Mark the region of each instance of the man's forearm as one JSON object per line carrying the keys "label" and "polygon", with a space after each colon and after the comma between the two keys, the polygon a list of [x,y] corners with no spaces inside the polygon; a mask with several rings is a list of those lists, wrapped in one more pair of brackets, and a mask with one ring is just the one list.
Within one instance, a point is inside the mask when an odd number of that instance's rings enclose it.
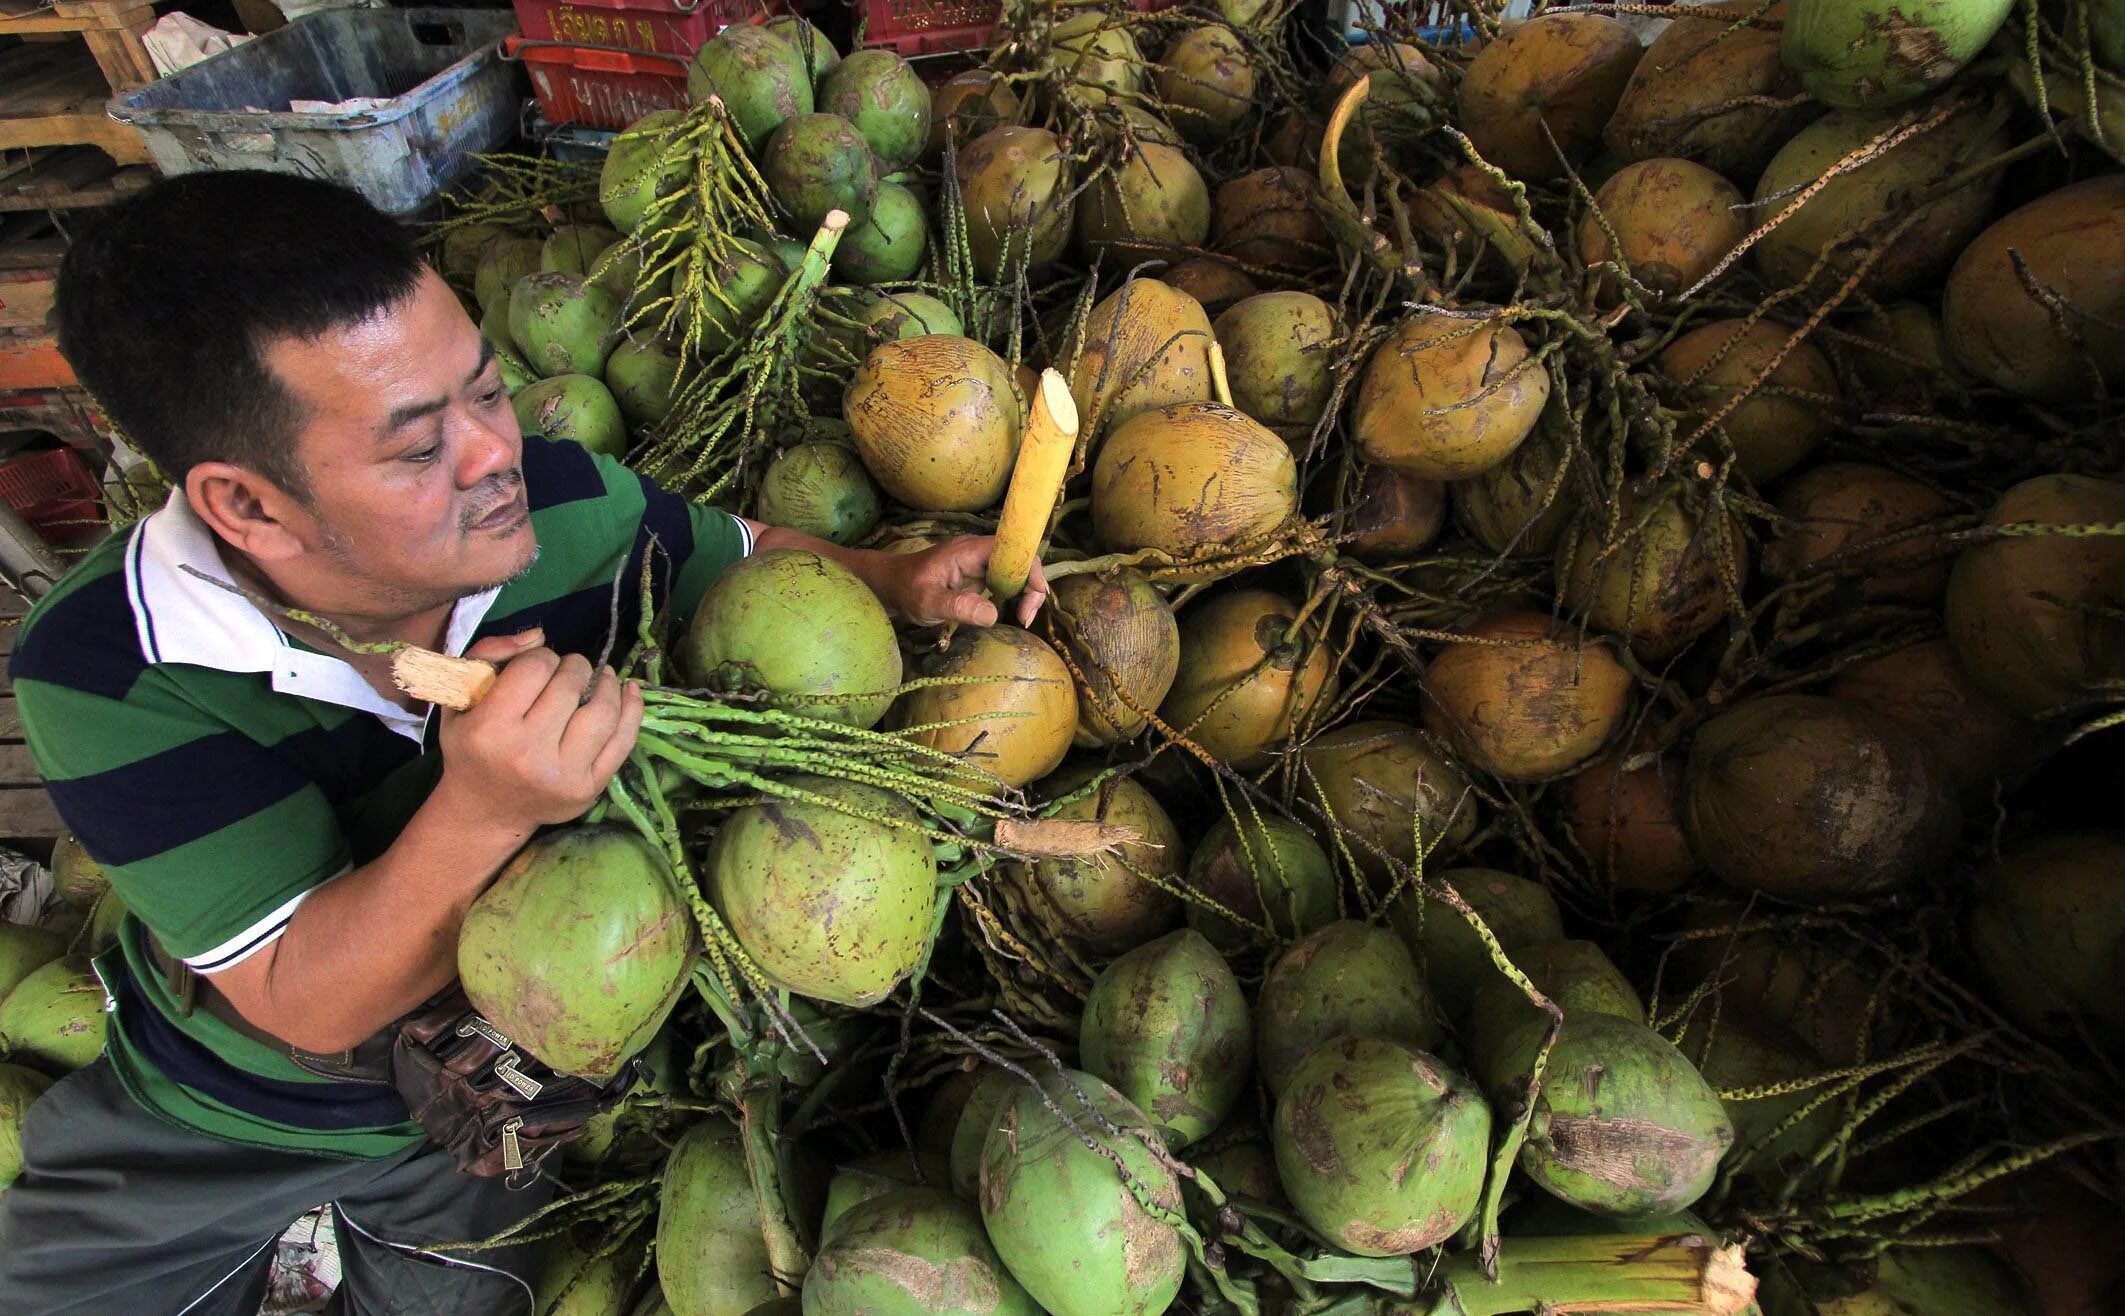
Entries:
{"label": "man's forearm", "polygon": [[491,823],[452,803],[447,776],[385,854],[319,888],[300,906],[282,937],[261,953],[211,978],[253,1025],[305,1051],[332,1052],[356,1045],[420,1004],[456,977],[456,946],[460,925],[472,902],[529,837],[532,830]]}

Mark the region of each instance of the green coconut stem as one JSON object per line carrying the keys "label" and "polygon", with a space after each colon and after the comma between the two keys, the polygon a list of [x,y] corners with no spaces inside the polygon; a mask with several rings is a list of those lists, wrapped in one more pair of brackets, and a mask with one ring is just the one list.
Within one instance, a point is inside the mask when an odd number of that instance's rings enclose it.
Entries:
{"label": "green coconut stem", "polygon": [[1503,1316],[1508,1313],[1552,1313],[1556,1314],[1667,1311],[1702,1313],[1706,1316],[1736,1316],[1754,1301],[1756,1283],[1744,1264],[1742,1249],[1696,1234],[1511,1239],[1496,1254],[1496,1279],[1486,1277],[1482,1258],[1465,1254],[1446,1256],[1435,1273],[1436,1294],[1417,1310],[1428,1316]]}

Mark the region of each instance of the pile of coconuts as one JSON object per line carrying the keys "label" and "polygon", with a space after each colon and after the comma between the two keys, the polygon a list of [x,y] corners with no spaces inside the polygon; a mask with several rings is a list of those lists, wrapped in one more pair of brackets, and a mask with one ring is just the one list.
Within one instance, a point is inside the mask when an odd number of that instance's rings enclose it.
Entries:
{"label": "pile of coconuts", "polygon": [[[680,492],[844,545],[901,553],[996,528],[1047,368],[1066,384],[1080,425],[1040,553],[1053,591],[1031,627],[908,628],[820,554],[765,552],[726,573],[659,653],[675,685],[958,756],[1047,817],[1113,828],[1104,847],[1038,857],[956,842],[894,790],[847,776],[751,799],[669,783],[690,878],[608,813],[534,841],[467,917],[459,964],[475,1001],[549,1064],[602,1077],[642,1053],[651,1077],[567,1155],[542,1310],[579,1313],[1483,1310],[2066,1313],[2117,1282],[2115,1248],[2063,1262],[2011,1227],[2039,1184],[2051,1237],[2116,1237],[2125,1173],[2107,1081],[2125,1059],[2125,841],[2114,816],[2125,712],[2124,24],[2087,0],[1717,0],[1656,17],[1635,7],[1458,5],[1466,39],[1443,44],[1393,15],[1360,46],[1326,50],[1285,8],[1224,1],[1156,12],[1007,5],[990,50],[924,71],[791,19],[728,28],[695,54],[692,109],[622,136],[597,179],[542,173],[534,205],[448,230],[440,258],[510,367],[523,424],[635,460],[698,446],[698,467],[654,466]],[[653,274],[624,264],[681,136],[705,123],[765,224],[729,235],[683,351],[630,318]],[[741,388],[760,408],[714,443],[670,422],[672,397]],[[725,934],[775,990],[776,1006],[725,997],[702,967]],[[801,305],[806,249],[831,210],[850,219]],[[595,426],[571,430],[561,395],[610,398]]]}

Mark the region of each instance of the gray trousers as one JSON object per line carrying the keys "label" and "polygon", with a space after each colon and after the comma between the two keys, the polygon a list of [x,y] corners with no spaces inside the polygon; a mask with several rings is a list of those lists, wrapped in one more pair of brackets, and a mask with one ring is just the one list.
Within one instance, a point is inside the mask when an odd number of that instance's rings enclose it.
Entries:
{"label": "gray trousers", "polygon": [[415,1253],[424,1246],[489,1238],[547,1203],[552,1191],[544,1181],[518,1192],[497,1181],[458,1173],[449,1155],[428,1144],[384,1160],[350,1161],[246,1147],[183,1130],[134,1103],[106,1061],[101,1060],[55,1085],[32,1107],[23,1127],[24,1173],[0,1198],[0,1316],[255,1316],[266,1290],[273,1245],[286,1227],[323,1202],[333,1204],[343,1279],[332,1311],[361,1316],[533,1316],[530,1280],[538,1259],[536,1247],[487,1250],[447,1258]]}

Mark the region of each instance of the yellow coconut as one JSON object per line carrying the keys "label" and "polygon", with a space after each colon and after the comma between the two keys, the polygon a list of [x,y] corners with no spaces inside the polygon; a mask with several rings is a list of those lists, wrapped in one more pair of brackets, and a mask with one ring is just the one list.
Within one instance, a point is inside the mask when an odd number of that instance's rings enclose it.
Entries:
{"label": "yellow coconut", "polygon": [[1598,753],[1626,714],[1632,681],[1603,637],[1586,637],[1540,613],[1515,611],[1492,615],[1465,629],[1472,642],[1447,645],[1432,662],[1424,677],[1424,725],[1452,746],[1460,759],[1509,781],[1537,781],[1567,772]]}
{"label": "yellow coconut", "polygon": [[[1830,431],[1839,392],[1836,376],[1825,356],[1806,340],[1786,350],[1794,329],[1772,321],[1719,320],[1703,326],[1678,338],[1659,356],[1659,369],[1693,405],[1682,417],[1678,437],[1686,436],[1755,381],[1781,352],[1785,358],[1760,386],[1727,412],[1719,425],[1735,449],[1738,470],[1758,484],[1775,479],[1812,453]],[[1779,390],[1790,390],[1811,396],[1784,396]],[[1711,452],[1711,445],[1700,440],[1700,450]]]}
{"label": "yellow coconut", "polygon": [[1550,394],[1548,370],[1532,359],[1524,338],[1508,324],[1421,311],[1407,319],[1376,349],[1366,368],[1352,422],[1354,436],[1368,458],[1424,478],[1455,481],[1477,475],[1505,461],[1530,433]]}
{"label": "yellow coconut", "polygon": [[1264,424],[1288,436],[1310,432],[1325,410],[1332,391],[1332,360],[1339,334],[1335,313],[1323,300],[1306,292],[1287,291],[1258,294],[1227,309],[1214,323],[1215,338],[1224,352],[1233,405]]}
{"label": "yellow coconut", "polygon": [[1761,0],[1731,0],[1684,9],[1644,52],[1603,132],[1605,145],[1625,162],[1675,156],[1700,162],[1741,185],[1751,185],[1777,150],[1822,107],[1798,95],[1798,80],[1782,63],[1777,24],[1736,22],[1762,12]]}
{"label": "yellow coconut", "polygon": [[1161,279],[1169,286],[1194,298],[1212,316],[1220,314],[1234,304],[1259,292],[1259,287],[1246,273],[1227,260],[1209,256],[1197,256],[1173,265],[1163,272]]}
{"label": "yellow coconut", "polygon": [[[1672,297],[1697,284],[1745,237],[1749,227],[1740,190],[1712,170],[1686,160],[1663,158],[1627,164],[1601,186],[1577,233],[1578,255],[1588,268],[1611,261],[1624,265],[1631,278],[1660,297]],[[1599,299],[1607,306],[1622,301],[1622,282],[1612,273],[1602,279]]]}
{"label": "yellow coconut", "polygon": [[1075,222],[1080,248],[1088,258],[1110,250],[1108,259],[1133,264],[1136,260],[1202,244],[1209,232],[1211,209],[1209,191],[1199,172],[1179,147],[1139,141],[1112,173],[1102,175],[1080,199]]}
{"label": "yellow coconut", "polygon": [[985,278],[995,278],[1010,263],[1025,262],[1029,268],[1040,268],[1060,256],[1070,236],[1073,209],[1067,157],[1059,137],[1043,129],[1008,125],[988,130],[958,152],[956,169],[966,216],[968,248],[977,271]]}
{"label": "yellow coconut", "polygon": [[1466,70],[1460,90],[1460,125],[1484,158],[1524,182],[1554,181],[1591,156],[1643,50],[1634,31],[1612,17],[1584,12],[1549,14],[1509,28],[1482,49]]}
{"label": "yellow coconut", "polygon": [[1351,507],[1345,530],[1351,537],[1344,543],[1345,550],[1365,562],[1384,563],[1404,560],[1426,547],[1437,537],[1444,523],[1446,508],[1446,486],[1438,482],[1407,475],[1385,465],[1368,466],[1360,481],[1357,499]]}
{"label": "yellow coconut", "polygon": [[1287,636],[1298,610],[1288,600],[1265,590],[1239,590],[1187,609],[1180,621],[1180,672],[1159,714],[1164,721],[1218,759],[1241,771],[1258,767],[1334,692],[1334,660],[1327,645],[1312,642],[1308,635]]}
{"label": "yellow coconut", "polygon": [[1009,365],[979,342],[953,335],[924,335],[885,342],[872,350],[852,378],[844,399],[844,415],[866,467],[888,493],[911,508],[927,511],[974,511],[988,508],[1002,498],[1015,457],[1022,419]]}
{"label": "yellow coconut", "polygon": [[1937,535],[1899,538],[1895,543],[1869,548],[1878,541],[1947,517],[1955,509],[1947,499],[1920,481],[1884,467],[1860,463],[1833,463],[1810,470],[1786,484],[1776,503],[1784,522],[1761,557],[1765,574],[1785,581],[1816,570],[1846,570],[1856,574],[1861,592],[1870,599],[1928,603],[1939,600],[1946,587],[1952,558]]}
{"label": "yellow coconut", "polygon": [[[2125,385],[2125,175],[2110,174],[2056,190],[2012,212],[1979,234],[1961,254],[1947,281],[1943,299],[1944,329],[1958,361],[1998,387],[2043,400],[2067,403],[2095,397],[2098,377],[2114,398]],[[2017,254],[2042,295],[2034,297],[2013,264]]]}
{"label": "yellow coconut", "polygon": [[1233,129],[1252,107],[1258,80],[1244,46],[1229,28],[1216,24],[1205,24],[1185,30],[1165,51],[1153,76],[1159,97],[1177,127],[1191,140],[1205,145],[1215,144]]}
{"label": "yellow coconut", "polygon": [[1074,361],[1068,361],[1068,380],[1084,426],[1095,438],[1138,415],[1175,403],[1211,400],[1212,392],[1208,352],[1213,338],[1210,320],[1195,299],[1154,278],[1132,279],[1095,305],[1072,339]]}
{"label": "yellow coconut", "polygon": [[949,679],[968,678],[965,683],[925,686],[902,697],[897,723],[904,727],[953,722],[917,733],[915,739],[935,749],[966,756],[969,762],[1016,788],[1053,772],[1069,751],[1077,720],[1076,692],[1066,665],[1042,639],[1012,625],[958,629],[946,651],[927,664],[922,675]]}
{"label": "yellow coconut", "polygon": [[1236,176],[1218,188],[1213,213],[1213,248],[1247,265],[1299,273],[1333,262],[1333,249],[1326,227],[1313,207],[1318,189],[1310,173],[1294,167],[1271,167]]}
{"label": "yellow coconut", "polygon": [[1101,448],[1092,473],[1092,518],[1101,543],[1121,552],[1153,547],[1180,554],[1237,542],[1275,530],[1296,512],[1298,497],[1296,462],[1286,442],[1235,408],[1208,402],[1173,404],[1138,415],[1114,429]]}
{"label": "yellow coconut", "polygon": [[1624,493],[1617,542],[1604,551],[1601,519],[1587,516],[1578,536],[1560,540],[1557,567],[1563,604],[1598,630],[1626,638],[1638,655],[1651,661],[1668,657],[1716,625],[1728,606],[1720,565],[1724,556],[1738,585],[1746,580],[1749,559],[1739,523],[1729,514],[1722,514],[1725,542],[1701,523],[1705,513],[1686,498],[1680,488],[1671,485],[1646,498]]}
{"label": "yellow coconut", "polygon": [[1163,596],[1138,572],[1122,568],[1108,575],[1073,575],[1056,583],[1051,600],[1067,652],[1080,673],[1077,745],[1088,748],[1110,746],[1138,734],[1171,688],[1179,665],[1178,623]]}

